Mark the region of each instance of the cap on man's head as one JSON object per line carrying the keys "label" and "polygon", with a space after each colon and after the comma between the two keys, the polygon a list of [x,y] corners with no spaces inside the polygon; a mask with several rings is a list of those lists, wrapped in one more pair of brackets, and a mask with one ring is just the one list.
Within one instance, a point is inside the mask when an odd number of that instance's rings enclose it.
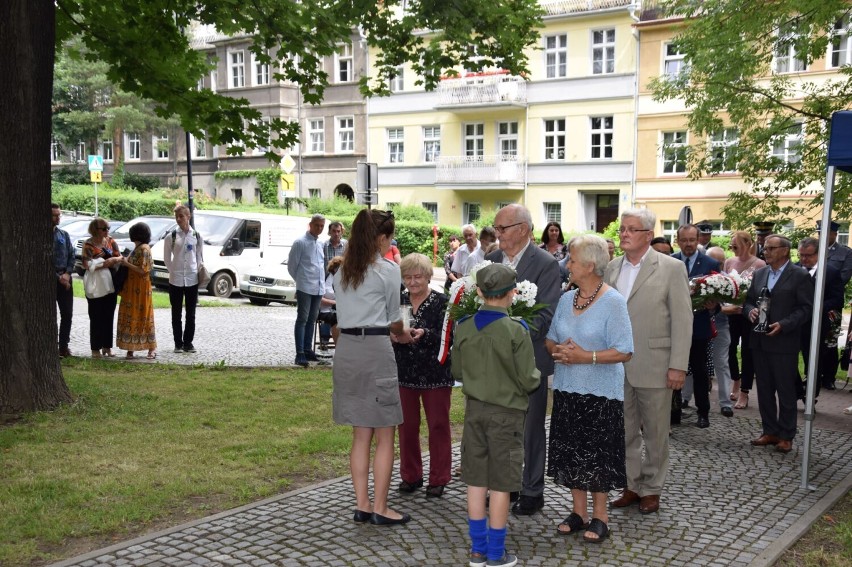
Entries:
{"label": "cap on man's head", "polygon": [[699,223],[696,225],[700,234],[712,234],[713,230],[712,224],[708,223]]}
{"label": "cap on man's head", "polygon": [[498,263],[494,263],[481,268],[476,273],[476,283],[484,296],[489,297],[499,296],[516,287],[516,271],[510,266]]}
{"label": "cap on man's head", "polygon": [[767,236],[773,233],[774,229],[775,223],[770,221],[758,221],[753,223],[755,228],[755,232],[757,236]]}
{"label": "cap on man's head", "polygon": [[[830,232],[838,232],[840,228],[840,224],[836,222],[832,221],[830,223]],[[821,222],[819,219],[816,224],[816,231],[819,232],[821,231]]]}

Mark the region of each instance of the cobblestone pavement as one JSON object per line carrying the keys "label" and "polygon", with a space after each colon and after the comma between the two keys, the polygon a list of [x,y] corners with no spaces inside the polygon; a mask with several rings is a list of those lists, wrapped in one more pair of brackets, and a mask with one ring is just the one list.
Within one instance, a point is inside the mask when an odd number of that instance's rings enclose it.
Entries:
{"label": "cobblestone pavement", "polygon": [[[526,566],[594,565],[633,566],[661,565],[680,566],[707,565],[768,566],[852,485],[852,417],[834,415],[852,402],[852,394],[840,391],[821,393],[812,443],[810,489],[801,489],[802,427],[788,456],[748,445],[761,429],[756,408],[736,412],[736,418],[725,419],[714,408],[709,429],[694,428],[695,413],[686,413],[683,424],[672,431],[670,476],[657,515],[641,516],[636,507],[610,510],[611,538],[600,545],[586,544],[580,538],[557,535],[556,526],[569,512],[570,492],[548,482],[544,512],[530,517],[510,517],[507,547]],[[441,499],[426,499],[423,490],[409,497],[392,492],[390,506],[413,515],[412,523],[388,528],[354,524],[351,519],[354,500],[349,477],[342,477],[129,541],[55,564],[61,566],[185,565],[332,566],[465,565],[468,546],[464,484],[452,481]],[[296,309],[279,305],[262,308],[239,303],[232,307],[202,308],[197,312],[197,354],[172,354],[169,310],[157,310],[155,316],[160,338],[159,362],[226,364],[234,366],[276,366],[293,364],[292,330]],[[89,353],[85,300],[76,300],[72,348],[78,354]],[[395,468],[392,487],[400,480]],[[457,445],[453,459],[459,464]]]}

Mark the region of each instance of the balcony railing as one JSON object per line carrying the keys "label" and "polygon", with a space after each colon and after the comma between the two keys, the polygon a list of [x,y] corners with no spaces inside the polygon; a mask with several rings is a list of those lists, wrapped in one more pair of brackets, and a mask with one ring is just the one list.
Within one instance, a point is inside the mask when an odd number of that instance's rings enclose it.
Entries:
{"label": "balcony railing", "polygon": [[475,75],[463,77],[442,79],[438,87],[439,101],[439,106],[471,106],[504,104],[525,105],[527,100],[526,83],[521,77],[499,74]]}
{"label": "balcony railing", "polygon": [[491,155],[489,156],[440,156],[437,161],[436,183],[440,184],[467,183],[523,183],[527,159],[509,155]]}

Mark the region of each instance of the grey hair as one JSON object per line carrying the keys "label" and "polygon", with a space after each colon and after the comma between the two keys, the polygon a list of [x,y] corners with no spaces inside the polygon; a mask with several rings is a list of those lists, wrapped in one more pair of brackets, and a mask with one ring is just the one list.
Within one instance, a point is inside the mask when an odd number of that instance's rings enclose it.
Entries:
{"label": "grey hair", "polygon": [[526,223],[531,233],[534,227],[530,211],[524,206],[517,203],[512,203],[502,208],[501,210],[510,210],[513,215],[514,222]]}
{"label": "grey hair", "polygon": [[621,217],[623,219],[627,217],[637,218],[642,225],[643,229],[650,230],[654,230],[656,223],[656,216],[650,209],[644,208],[631,208],[622,212]]}
{"label": "grey hair", "polygon": [[587,263],[592,263],[594,266],[594,271],[597,276],[602,277],[607,265],[610,261],[608,246],[605,239],[595,234],[581,234],[570,239],[568,246],[571,258],[576,262]]}
{"label": "grey hair", "polygon": [[816,250],[819,250],[819,239],[811,237],[806,237],[799,241],[798,248],[800,250],[804,248],[808,248],[812,247]]}
{"label": "grey hair", "polygon": [[786,237],[780,234],[772,234],[766,237],[767,242],[771,238],[776,238],[780,240],[781,246],[788,249],[788,250],[792,249],[792,244],[790,240]]}
{"label": "grey hair", "polygon": [[475,226],[472,224],[466,224],[461,227],[461,231],[463,235],[465,230],[469,230],[473,231],[475,236],[477,234],[477,230]]}
{"label": "grey hair", "polygon": [[400,260],[400,272],[403,276],[407,273],[420,273],[427,277],[427,281],[430,280],[433,273],[432,264],[428,257],[420,253],[410,253]]}
{"label": "grey hair", "polygon": [[311,216],[311,221],[309,222],[321,221],[325,221],[326,219],[323,214],[318,213],[316,213]]}
{"label": "grey hair", "polygon": [[721,264],[724,264],[725,252],[722,248],[717,246],[713,246],[706,250],[707,255],[712,257],[718,261],[718,258],[715,258],[715,255],[721,254],[722,260]]}

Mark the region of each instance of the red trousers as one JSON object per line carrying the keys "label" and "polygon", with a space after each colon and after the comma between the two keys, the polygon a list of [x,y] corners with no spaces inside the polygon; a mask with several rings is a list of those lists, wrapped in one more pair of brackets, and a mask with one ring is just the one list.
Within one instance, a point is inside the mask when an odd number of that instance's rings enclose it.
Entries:
{"label": "red trousers", "polygon": [[420,414],[421,400],[425,413],[428,430],[429,458],[429,474],[428,485],[438,486],[448,484],[451,478],[452,451],[450,422],[449,415],[452,388],[448,387],[431,389],[416,389],[400,386],[400,396],[403,413],[403,423],[398,427],[400,454],[400,475],[403,481],[414,483],[423,478],[423,469],[420,439]]}

